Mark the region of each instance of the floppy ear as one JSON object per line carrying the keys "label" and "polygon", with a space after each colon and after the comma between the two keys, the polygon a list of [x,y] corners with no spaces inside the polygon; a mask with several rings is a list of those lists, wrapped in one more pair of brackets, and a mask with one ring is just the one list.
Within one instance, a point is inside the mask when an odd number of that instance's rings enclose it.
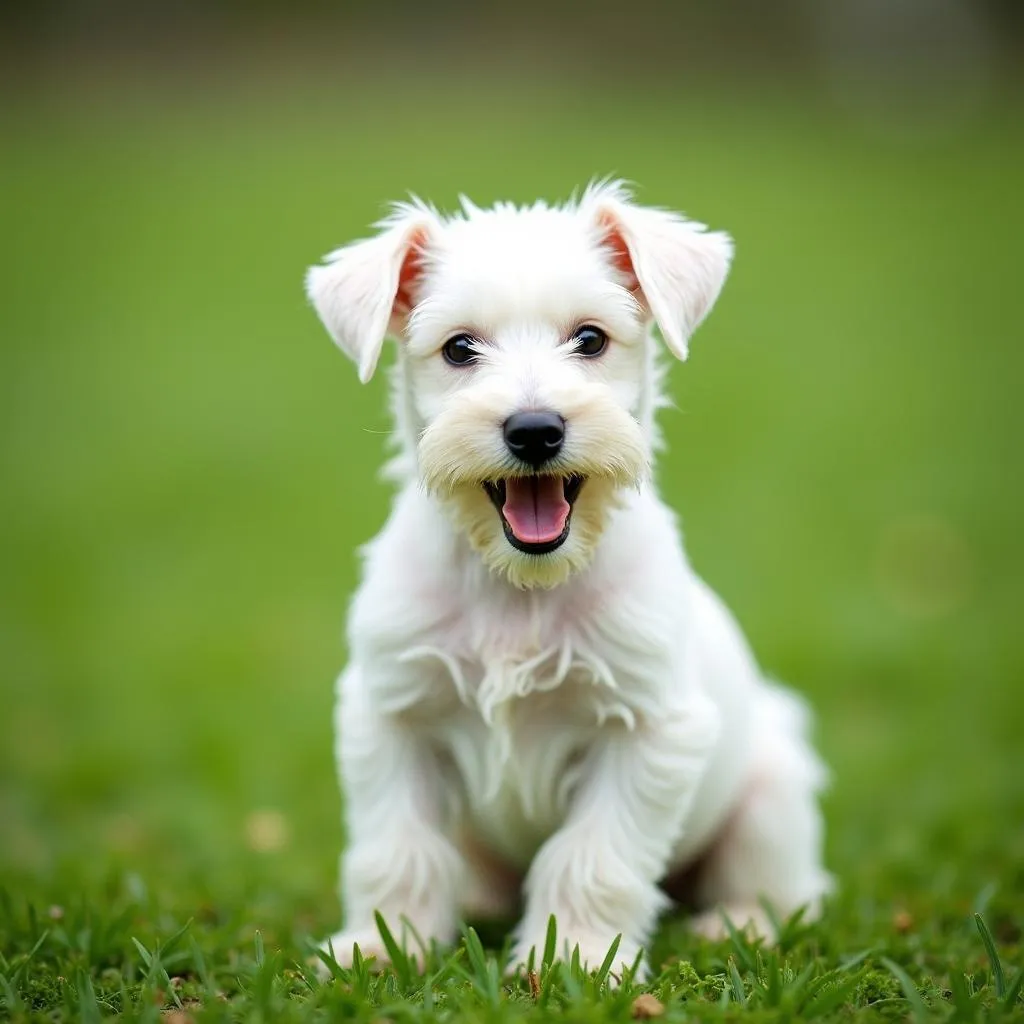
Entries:
{"label": "floppy ear", "polygon": [[427,209],[412,205],[400,205],[393,216],[380,224],[381,233],[372,238],[356,242],[328,254],[324,265],[311,267],[306,275],[306,291],[319,317],[338,345],[357,365],[360,380],[365,383],[373,376],[386,335],[400,333],[403,319],[414,305],[423,252],[429,239],[439,226],[437,218]]}
{"label": "floppy ear", "polygon": [[712,308],[725,281],[733,253],[732,239],[724,232],[708,232],[705,226],[668,211],[636,206],[621,186],[613,184],[592,188],[582,202],[590,203],[605,245],[612,250],[614,265],[631,278],[631,284],[657,324],[668,348],[681,360],[687,359],[689,338]]}

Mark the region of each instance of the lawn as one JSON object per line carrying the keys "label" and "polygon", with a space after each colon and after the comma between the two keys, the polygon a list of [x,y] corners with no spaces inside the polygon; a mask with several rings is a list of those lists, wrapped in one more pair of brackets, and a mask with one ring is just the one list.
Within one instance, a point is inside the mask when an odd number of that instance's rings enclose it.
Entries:
{"label": "lawn", "polygon": [[[805,89],[646,85],[643,98],[587,80],[415,81],[428,116],[409,116],[409,84],[293,78],[174,88],[148,79],[24,93],[0,112],[0,650],[0,1019],[240,1020],[630,1019],[640,990],[653,994],[666,1019],[1019,1019],[1024,916],[1024,544],[1021,539],[1024,336],[1020,286],[1024,94],[996,89],[969,119],[917,139],[876,131]],[[679,918],[667,920],[655,944],[653,981],[612,991],[572,970],[541,970],[536,983],[499,974],[500,927],[432,959],[429,973],[350,971],[321,984],[309,968],[310,941],[337,927],[336,862],[342,839],[331,753],[331,680],[344,659],[340,624],[356,578],[356,549],[380,526],[389,495],[375,477],[387,433],[383,380],[362,389],[303,301],[303,268],[379,216],[383,202],[413,190],[445,206],[462,190],[479,202],[563,195],[596,173],[631,177],[646,201],[678,207],[736,235],[739,256],[720,305],[673,376],[661,488],[682,515],[692,560],[735,609],[766,669],[806,693],[818,712],[817,738],[835,777],[826,802],[829,862],[841,886],[822,923],[787,925],[778,950],[694,941]]]}

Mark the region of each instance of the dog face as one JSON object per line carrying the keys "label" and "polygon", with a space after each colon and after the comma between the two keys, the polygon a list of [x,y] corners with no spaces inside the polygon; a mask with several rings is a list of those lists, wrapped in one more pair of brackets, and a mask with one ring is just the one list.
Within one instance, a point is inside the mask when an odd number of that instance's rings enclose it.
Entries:
{"label": "dog face", "polygon": [[419,204],[398,206],[377,237],[339,250],[308,273],[308,295],[337,342],[357,363],[364,381],[373,374],[386,333],[401,339],[396,408],[419,475],[488,566],[520,587],[553,587],[589,563],[624,488],[640,486],[649,472],[653,441],[650,413],[656,401],[657,374],[647,326],[655,319],[670,350],[685,359],[687,339],[713,303],[723,283],[731,254],[730,239],[672,214],[634,206],[619,185],[590,187],[579,202],[562,207],[501,205],[482,211],[464,199],[462,215],[445,219]]}

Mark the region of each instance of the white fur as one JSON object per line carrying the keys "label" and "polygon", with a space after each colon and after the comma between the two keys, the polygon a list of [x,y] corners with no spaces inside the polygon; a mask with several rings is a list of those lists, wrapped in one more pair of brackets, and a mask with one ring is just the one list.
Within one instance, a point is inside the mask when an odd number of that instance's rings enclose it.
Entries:
{"label": "white fur", "polygon": [[[543,944],[549,915],[556,914],[564,953],[579,943],[582,958],[594,967],[621,932],[620,959],[629,963],[649,939],[667,900],[658,882],[694,865],[701,932],[721,931],[720,907],[739,925],[765,926],[760,897],[784,915],[806,905],[814,913],[830,882],[821,865],[821,822],[815,799],[825,775],[805,736],[805,715],[797,698],[764,679],[731,615],[688,565],[673,515],[658,497],[649,473],[656,445],[654,412],[661,401],[652,319],[672,352],[685,358],[689,336],[712,306],[726,277],[732,242],[672,213],[637,207],[619,184],[601,184],[565,206],[477,208],[464,199],[461,215],[444,218],[420,203],[398,206],[377,237],[339,250],[308,274],[309,296],[331,333],[368,379],[389,331],[400,339],[393,400],[397,454],[390,471],[400,485],[389,520],[365,553],[365,572],[349,618],[350,663],[339,681],[336,725],[348,840],[341,867],[345,928],[332,941],[339,960],[349,960],[353,943],[384,960],[373,912],[407,936],[449,943],[468,904],[494,911],[516,906],[516,876],[524,877],[525,910],[517,929],[516,961]],[[525,473],[502,444],[501,425],[514,411],[554,409],[566,420],[566,442],[551,471],[585,476],[565,545],[546,555],[525,555],[508,544],[482,481]],[[476,365],[453,368],[440,355],[445,340],[465,330],[482,340]],[[575,353],[570,336],[580,324],[597,324],[611,337],[607,352],[590,360]]]}

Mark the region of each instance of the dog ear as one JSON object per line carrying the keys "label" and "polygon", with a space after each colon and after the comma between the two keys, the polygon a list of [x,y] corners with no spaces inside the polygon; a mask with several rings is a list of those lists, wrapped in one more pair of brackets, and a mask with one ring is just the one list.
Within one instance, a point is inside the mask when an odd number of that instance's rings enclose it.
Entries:
{"label": "dog ear", "polygon": [[378,226],[383,230],[377,236],[350,244],[327,255],[324,265],[310,267],[306,277],[306,291],[319,317],[337,344],[357,365],[360,380],[365,384],[373,376],[386,336],[400,334],[404,320],[414,304],[424,250],[439,226],[437,216],[423,206],[402,204],[396,207],[393,215]]}
{"label": "dog ear", "polygon": [[650,312],[671,352],[681,360],[687,359],[689,338],[712,308],[726,279],[733,252],[732,240],[727,233],[707,231],[706,226],[668,211],[634,205],[626,191],[618,184],[598,186],[588,191],[581,205],[590,205],[604,244],[612,250],[614,265],[628,276],[631,287]]}

